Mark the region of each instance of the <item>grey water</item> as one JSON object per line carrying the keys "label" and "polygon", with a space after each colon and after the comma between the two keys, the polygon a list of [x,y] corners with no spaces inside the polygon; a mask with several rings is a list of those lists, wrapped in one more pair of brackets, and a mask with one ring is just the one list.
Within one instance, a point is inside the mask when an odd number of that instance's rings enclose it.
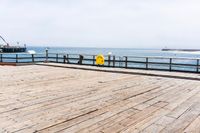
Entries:
{"label": "grey water", "polygon": [[[69,47],[48,47],[49,53],[57,53],[74,54],[87,54],[96,55],[101,54],[106,55],[110,52],[113,54],[111,55],[120,56],[140,56],[144,57],[144,56],[148,57],[152,56],[167,57],[179,57],[196,58],[200,58],[200,52],[187,52],[169,51],[163,51],[160,49],[145,49],[127,48],[87,48]],[[47,47],[28,47],[27,50],[33,50],[37,53],[44,53]]]}

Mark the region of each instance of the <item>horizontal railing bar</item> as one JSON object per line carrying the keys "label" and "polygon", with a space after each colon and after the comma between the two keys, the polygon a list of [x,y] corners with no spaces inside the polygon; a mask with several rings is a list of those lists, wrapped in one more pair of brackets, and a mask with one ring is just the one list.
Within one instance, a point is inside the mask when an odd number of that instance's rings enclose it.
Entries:
{"label": "horizontal railing bar", "polygon": [[[170,65],[170,64],[171,63],[157,62],[148,62],[148,64],[156,64],[160,65],[158,64],[165,65]],[[172,63],[171,65],[175,65],[186,66],[196,66],[198,65],[192,64],[186,64]],[[146,64],[146,62],[138,61],[128,61],[126,62],[131,63]],[[32,59],[32,57],[18,57],[17,59],[19,60],[28,59]],[[12,59],[13,60],[17,58],[13,57],[3,57],[3,59],[10,59],[8,60]],[[69,60],[79,60],[79,58],[66,58]],[[93,59],[83,59],[83,61],[93,61]],[[115,62],[121,62],[125,63],[126,61],[118,60],[115,60]],[[38,59],[45,58],[47,57],[34,57],[34,59]],[[56,57],[49,57],[49,59],[56,59]],[[58,57],[58,59],[62,59],[64,58]],[[108,62],[108,60],[105,60],[105,62]],[[109,60],[112,61],[114,60]]]}
{"label": "horizontal railing bar", "polygon": [[[176,59],[182,59],[195,60],[200,59],[200,58],[196,58],[184,57],[170,57],[156,56],[147,56],[149,57],[145,56],[119,56],[111,55],[112,56],[110,57],[115,56],[116,58],[121,57],[136,58],[149,58],[153,59],[151,58],[160,59],[171,59],[169,58]],[[98,55],[84,54],[68,54],[69,56],[71,55],[76,56],[74,55],[78,56],[80,55],[87,56],[96,56]],[[59,55],[68,55],[66,54],[68,53],[59,53]],[[104,55],[104,57],[108,57],[109,55]],[[56,53],[48,53],[51,54],[58,54]]]}
{"label": "horizontal railing bar", "polygon": [[177,66],[177,65],[180,66],[192,66],[196,67],[198,65],[192,64],[184,64],[172,63],[172,65]]}
{"label": "horizontal railing bar", "polygon": [[127,56],[125,57],[132,58],[142,58],[146,59],[144,58],[155,59],[168,59],[173,58],[171,59],[176,59],[187,60],[185,59],[190,60],[195,60],[200,59],[200,58],[196,58],[182,57],[168,57],[154,56],[147,56],[149,57],[145,56],[140,57],[138,56]]}
{"label": "horizontal railing bar", "polygon": [[[169,57],[155,56],[147,56],[149,57],[145,56],[115,56],[116,58],[121,57],[126,58],[124,57],[133,58],[142,58],[147,59],[145,58],[154,59],[168,59],[173,58],[171,59],[175,59],[179,60],[177,59],[186,60],[195,60],[200,59],[200,58],[196,58],[184,57]],[[83,54],[68,54],[70,57],[70,55],[74,55],[78,56],[81,55],[85,56],[83,55],[87,56],[91,56],[92,57],[97,55]],[[0,54],[5,55],[15,55],[17,54],[11,53],[0,53]],[[18,55],[30,55],[32,54],[24,53],[18,53]],[[44,55],[45,57],[45,54],[43,53],[38,53],[33,55]],[[65,53],[60,53],[57,55],[68,55]],[[104,55],[104,57],[108,57],[110,55]],[[56,53],[47,53],[50,54],[55,54],[56,56]],[[114,56],[113,54],[111,57]]]}
{"label": "horizontal railing bar", "polygon": [[[112,56],[105,55],[105,65],[102,66],[107,67],[125,68],[132,69],[140,69],[159,70],[187,72],[194,72],[199,73],[200,67],[199,62],[199,58],[195,58],[171,57],[173,58],[167,57],[154,57],[152,56],[148,57],[128,56],[122,56],[124,57],[110,55]],[[18,54],[7,54],[9,53],[4,54],[0,53],[0,62],[14,62],[18,63],[45,62],[65,63],[78,65],[79,64],[85,65],[98,66],[95,64],[96,58],[95,60],[96,55],[82,54],[65,54],[67,53],[60,54],[62,53],[56,54],[52,53],[48,53],[48,57],[47,54]],[[187,63],[188,62],[178,63],[183,60],[190,61],[192,61]],[[80,55],[84,55],[82,60]],[[137,60],[138,58],[142,59],[142,61]],[[81,59],[81,63],[79,62]],[[156,68],[159,67],[161,68]]]}

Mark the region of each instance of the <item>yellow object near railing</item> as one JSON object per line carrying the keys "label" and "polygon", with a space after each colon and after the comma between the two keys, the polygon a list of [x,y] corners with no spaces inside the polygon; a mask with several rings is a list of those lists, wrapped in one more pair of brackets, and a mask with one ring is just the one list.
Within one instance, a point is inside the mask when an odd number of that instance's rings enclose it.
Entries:
{"label": "yellow object near railing", "polygon": [[104,65],[105,61],[105,59],[103,55],[101,54],[100,54],[96,56],[96,65]]}

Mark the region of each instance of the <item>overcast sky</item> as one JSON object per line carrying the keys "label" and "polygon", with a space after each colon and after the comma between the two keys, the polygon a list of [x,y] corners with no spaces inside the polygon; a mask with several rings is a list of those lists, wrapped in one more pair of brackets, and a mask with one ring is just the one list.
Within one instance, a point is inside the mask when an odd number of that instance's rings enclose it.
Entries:
{"label": "overcast sky", "polygon": [[22,43],[27,43],[27,45],[58,46],[91,47],[117,47],[140,48],[161,48],[165,47],[172,48],[200,48],[200,0],[0,0],[0,34],[6,38],[9,42],[14,43],[18,41]]}

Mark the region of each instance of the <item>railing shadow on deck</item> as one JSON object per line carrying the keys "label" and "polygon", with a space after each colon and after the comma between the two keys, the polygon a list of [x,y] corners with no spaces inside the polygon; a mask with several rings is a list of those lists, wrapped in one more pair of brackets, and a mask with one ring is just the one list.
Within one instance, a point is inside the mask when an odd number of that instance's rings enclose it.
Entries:
{"label": "railing shadow on deck", "polygon": [[[105,64],[102,66],[105,67],[124,68],[129,69],[136,69],[155,70],[170,71],[183,72],[200,73],[200,59],[198,58],[184,58],[164,57],[148,57],[128,56],[122,56],[106,55],[105,58]],[[58,63],[71,64],[84,65],[97,66],[95,63],[96,59],[96,55],[82,54],[83,55],[75,54],[64,54],[52,53],[32,54],[5,54],[1,53],[0,56],[0,63],[16,63],[20,64],[21,63],[28,63],[49,62]]]}

